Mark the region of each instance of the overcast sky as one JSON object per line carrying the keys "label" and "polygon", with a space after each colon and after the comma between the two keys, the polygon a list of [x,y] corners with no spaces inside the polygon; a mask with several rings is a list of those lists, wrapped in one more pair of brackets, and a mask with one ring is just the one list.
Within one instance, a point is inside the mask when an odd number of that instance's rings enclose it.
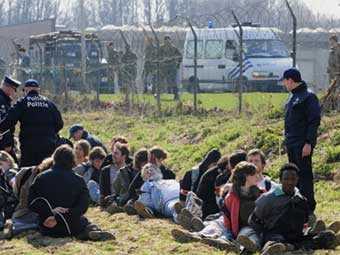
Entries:
{"label": "overcast sky", "polygon": [[336,18],[340,18],[340,0],[303,0],[312,10],[315,13],[325,14],[328,15],[336,17]]}

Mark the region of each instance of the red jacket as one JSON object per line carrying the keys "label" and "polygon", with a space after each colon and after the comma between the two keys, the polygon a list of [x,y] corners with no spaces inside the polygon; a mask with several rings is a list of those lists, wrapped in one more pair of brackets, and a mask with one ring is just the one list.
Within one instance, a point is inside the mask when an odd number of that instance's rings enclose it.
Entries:
{"label": "red jacket", "polygon": [[240,201],[239,197],[232,191],[230,191],[227,195],[224,202],[225,207],[224,211],[224,226],[233,233],[234,237],[235,238],[236,238],[239,232],[239,219]]}

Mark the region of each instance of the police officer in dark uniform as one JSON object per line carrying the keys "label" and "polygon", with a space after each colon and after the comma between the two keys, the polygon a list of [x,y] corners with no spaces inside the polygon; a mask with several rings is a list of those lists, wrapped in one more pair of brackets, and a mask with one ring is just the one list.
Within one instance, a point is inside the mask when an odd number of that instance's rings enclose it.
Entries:
{"label": "police officer in dark uniform", "polygon": [[[5,76],[1,86],[0,89],[0,121],[5,119],[7,113],[11,106],[12,98],[15,96],[17,89],[21,84],[20,82],[7,76]],[[11,154],[11,155],[17,162],[16,157],[16,156],[14,152],[14,127],[11,128],[3,131],[0,136],[0,150],[4,150]]]}
{"label": "police officer in dark uniform", "polygon": [[15,127],[16,123],[20,121],[20,132],[19,137],[21,153],[21,167],[37,165],[44,159],[49,156],[54,152],[56,145],[58,132],[63,128],[63,122],[61,114],[53,102],[39,94],[39,84],[36,80],[30,79],[25,82],[24,92],[25,96],[19,99],[15,105],[9,109],[8,113],[5,119],[0,122],[0,132],[2,133],[7,130]]}
{"label": "police officer in dark uniform", "polygon": [[292,68],[285,71],[282,78],[284,85],[291,94],[286,104],[285,111],[285,145],[286,145],[289,162],[296,164],[300,169],[299,174],[298,187],[301,193],[307,198],[310,212],[310,220],[313,221],[316,204],[314,196],[313,174],[312,167],[312,161],[313,149],[315,148],[317,140],[317,133],[321,118],[321,110],[318,98],[313,92],[309,90],[305,82],[302,80],[300,72],[296,68]]}

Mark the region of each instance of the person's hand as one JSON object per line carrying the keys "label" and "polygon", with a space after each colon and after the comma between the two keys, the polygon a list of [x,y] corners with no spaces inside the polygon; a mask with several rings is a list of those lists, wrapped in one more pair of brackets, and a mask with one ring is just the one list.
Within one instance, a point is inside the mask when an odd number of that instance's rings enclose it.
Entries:
{"label": "person's hand", "polygon": [[302,158],[309,156],[311,154],[312,148],[310,144],[305,144],[302,150]]}
{"label": "person's hand", "polygon": [[53,211],[55,213],[59,213],[63,214],[68,212],[70,210],[68,208],[58,207],[54,208]]}
{"label": "person's hand", "polygon": [[44,226],[47,228],[52,228],[56,226],[57,222],[54,216],[52,216],[48,217],[43,223],[43,227]]}

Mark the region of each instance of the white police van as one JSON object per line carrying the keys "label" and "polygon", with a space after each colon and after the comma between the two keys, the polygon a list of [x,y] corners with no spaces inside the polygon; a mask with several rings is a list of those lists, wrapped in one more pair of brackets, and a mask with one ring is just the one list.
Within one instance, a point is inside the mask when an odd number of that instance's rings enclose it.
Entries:
{"label": "white police van", "polygon": [[[238,27],[231,26],[226,28],[217,28],[195,29],[198,38],[197,47],[197,76],[199,80],[199,91],[226,91],[235,89],[235,81],[239,76],[240,69],[238,55],[239,57],[239,50]],[[292,67],[292,59],[286,47],[283,42],[279,37],[280,30],[275,28],[263,27],[249,23],[243,26],[243,42],[244,46],[243,69],[243,78],[247,81],[246,86],[251,86],[257,90],[262,90],[279,91],[282,87],[278,82],[284,70]],[[194,81],[194,37],[191,31],[187,31],[184,49],[184,53],[181,78],[184,89],[190,87],[190,81]]]}

